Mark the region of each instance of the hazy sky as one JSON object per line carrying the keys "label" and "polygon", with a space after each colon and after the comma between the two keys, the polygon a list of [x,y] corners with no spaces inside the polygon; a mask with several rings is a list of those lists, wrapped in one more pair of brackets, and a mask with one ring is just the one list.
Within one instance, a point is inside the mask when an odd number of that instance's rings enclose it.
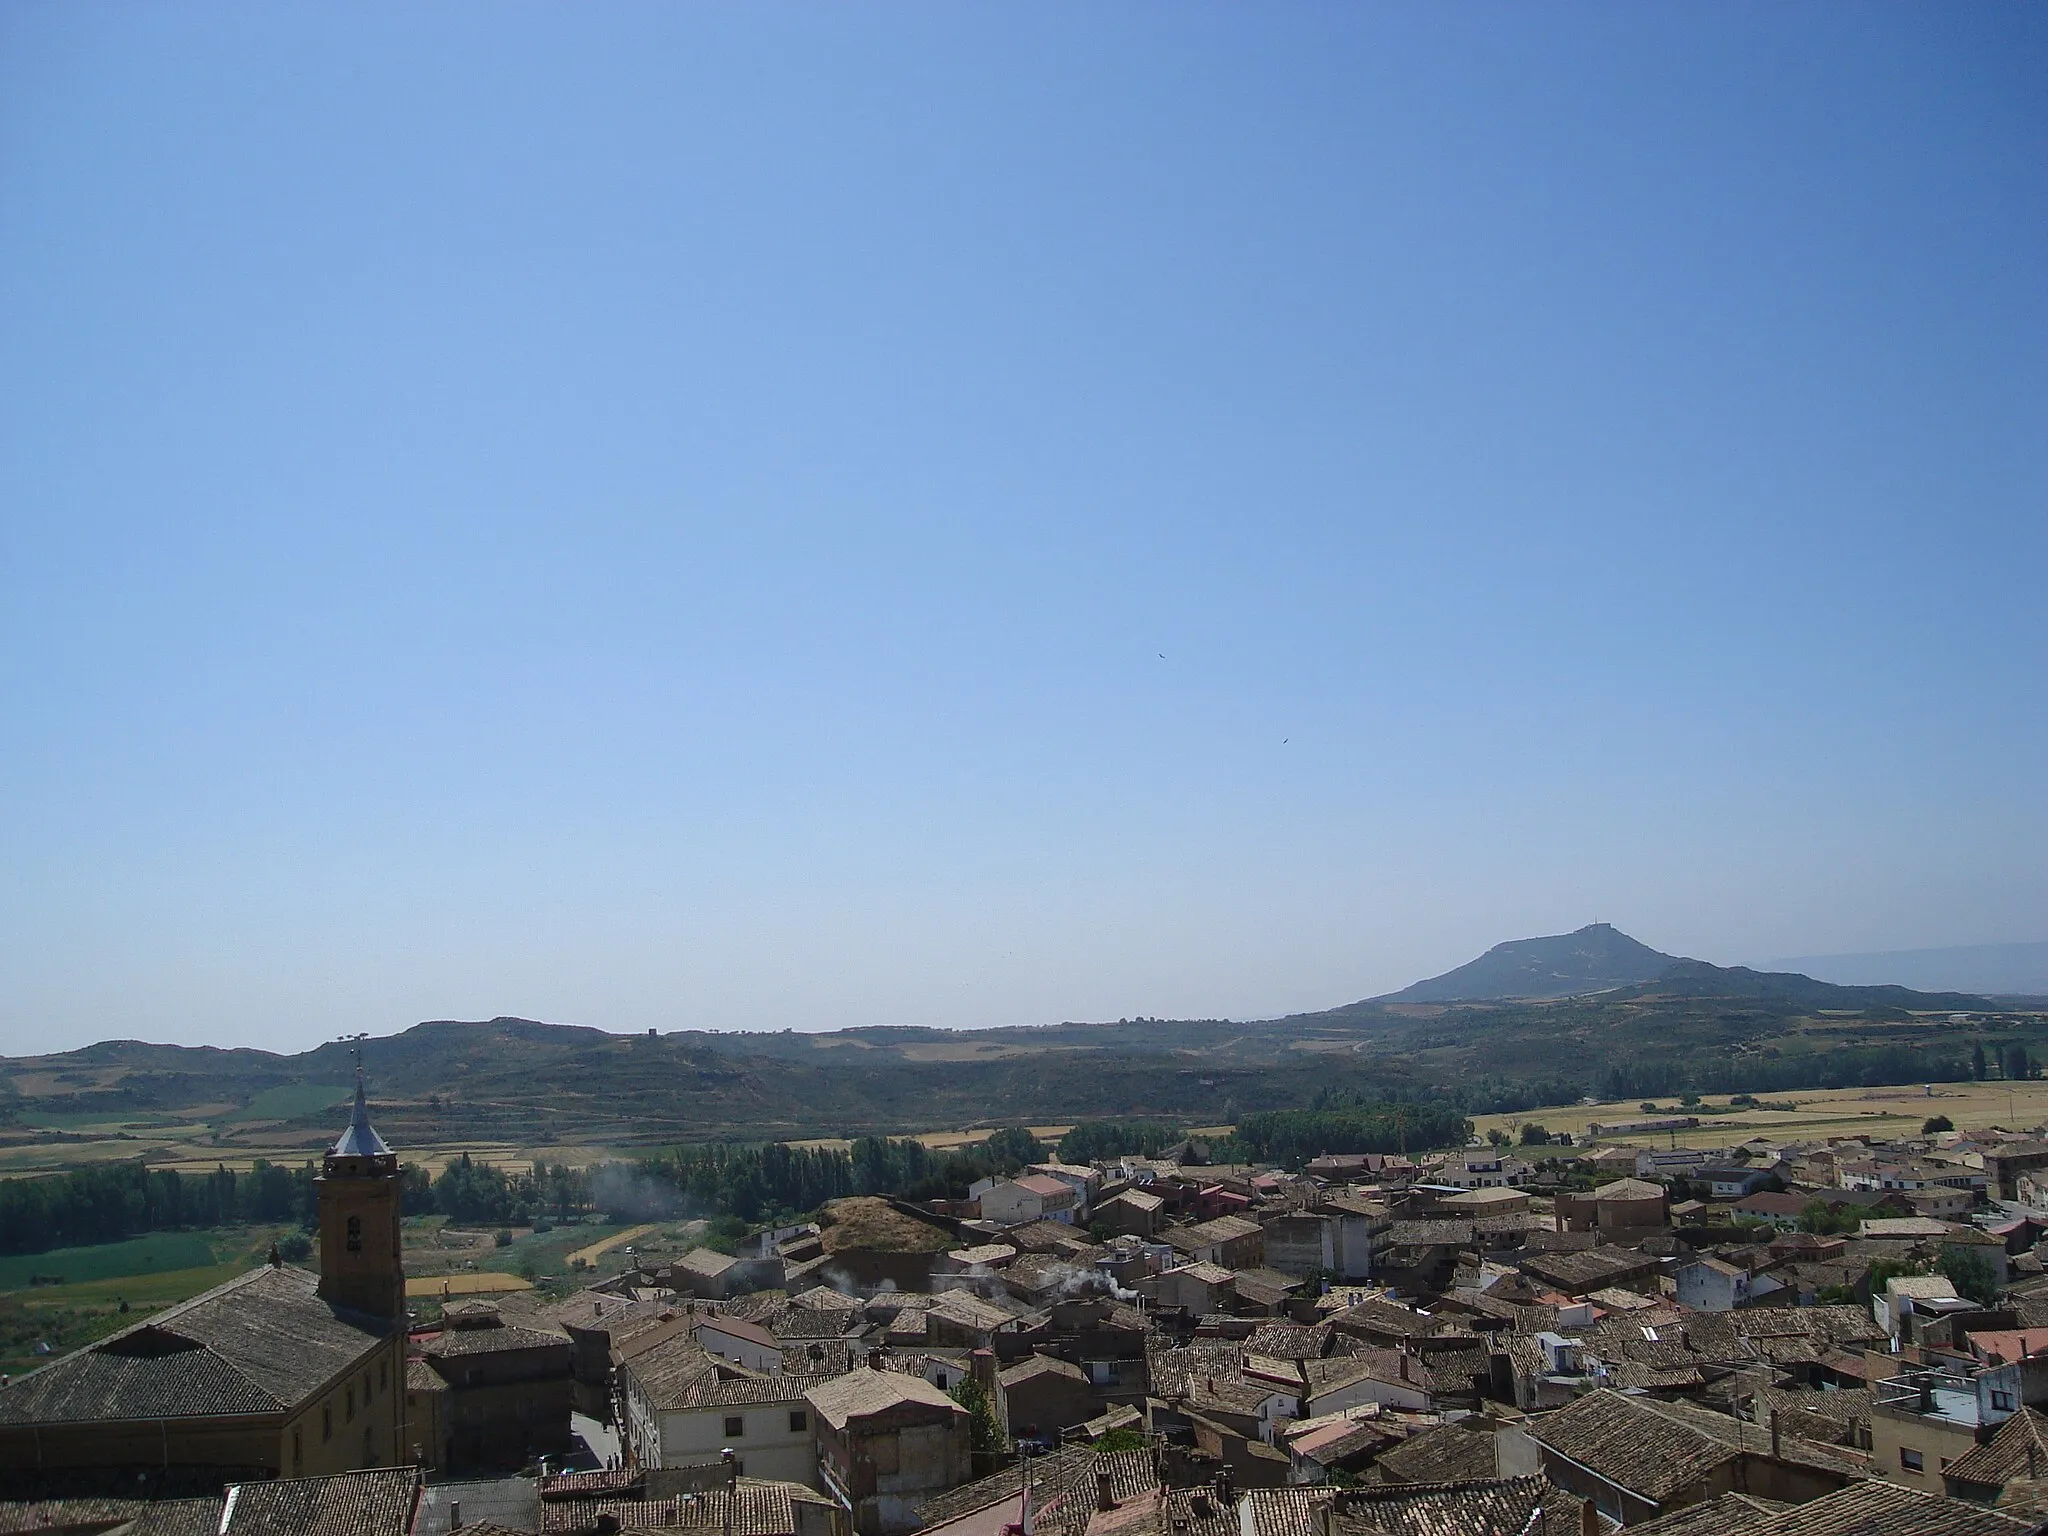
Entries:
{"label": "hazy sky", "polygon": [[1714,959],[2048,938],[2048,11],[2038,6],[244,6],[16,4],[0,8],[0,1052],[115,1036],[276,1045],[502,1012],[618,1028],[1030,1023],[1127,1015],[1259,1015],[1340,1003],[1444,969],[1498,940],[1608,919],[1654,946]]}

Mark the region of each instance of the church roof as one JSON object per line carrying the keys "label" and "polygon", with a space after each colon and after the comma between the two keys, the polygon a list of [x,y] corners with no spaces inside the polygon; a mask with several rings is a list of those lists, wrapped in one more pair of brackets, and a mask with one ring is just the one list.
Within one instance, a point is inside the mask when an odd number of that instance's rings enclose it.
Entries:
{"label": "church roof", "polygon": [[330,1155],[338,1157],[384,1157],[392,1155],[390,1149],[370,1124],[363,1081],[359,1068],[350,1124],[333,1147]]}

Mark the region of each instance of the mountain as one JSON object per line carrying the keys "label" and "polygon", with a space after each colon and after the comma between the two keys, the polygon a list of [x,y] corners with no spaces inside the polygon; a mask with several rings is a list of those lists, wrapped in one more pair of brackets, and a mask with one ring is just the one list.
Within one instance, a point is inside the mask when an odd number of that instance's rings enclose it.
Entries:
{"label": "mountain", "polygon": [[1654,981],[1680,962],[1679,958],[1654,950],[1605,923],[1594,923],[1568,934],[1510,941],[1497,945],[1472,962],[1373,1000],[1382,1004],[1554,998],[1580,995]]}
{"label": "mountain", "polygon": [[1772,970],[1797,971],[1820,980],[1847,985],[1895,984],[1930,991],[1951,990],[1990,995],[2048,995],[2048,941],[1809,956],[1771,961]]}
{"label": "mountain", "polygon": [[115,1156],[204,1170],[227,1158],[298,1161],[330,1142],[359,1051],[388,1141],[413,1148],[624,1149],[692,1140],[803,1138],[987,1124],[1049,1125],[1094,1118],[1160,1119],[1197,1127],[1231,1122],[1246,1112],[1356,1098],[1447,1096],[1466,1113],[1570,1102],[1586,1094],[1630,1100],[1679,1092],[1769,1092],[1966,1078],[1976,1045],[1995,1058],[2018,1045],[2048,1060],[2048,1006],[1883,986],[1840,986],[1806,977],[1673,958],[1598,923],[1576,933],[1504,943],[1470,964],[1397,993],[1315,1013],[1259,1021],[1154,1019],[990,1029],[868,1027],[815,1033],[679,1030],[629,1035],[514,1018],[425,1022],[395,1035],[329,1043],[299,1055],[111,1041],[60,1054],[0,1060],[0,1168],[29,1172]]}

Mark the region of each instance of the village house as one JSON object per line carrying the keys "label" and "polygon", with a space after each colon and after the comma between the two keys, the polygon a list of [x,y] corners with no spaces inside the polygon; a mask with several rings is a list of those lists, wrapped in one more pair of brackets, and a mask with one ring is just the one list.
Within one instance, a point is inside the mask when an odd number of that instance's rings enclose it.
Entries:
{"label": "village house", "polygon": [[1168,1229],[1161,1235],[1167,1244],[1191,1261],[1216,1264],[1232,1270],[1259,1267],[1264,1259],[1264,1229],[1257,1221],[1237,1216],[1224,1216],[1189,1226]]}
{"label": "village house", "polygon": [[1465,1190],[1521,1186],[1534,1177],[1534,1166],[1522,1159],[1496,1150],[1473,1148],[1452,1157],[1435,1177],[1435,1182]]}
{"label": "village house", "polygon": [[767,1376],[729,1374],[690,1339],[676,1339],[633,1360],[621,1370],[622,1436],[633,1466],[645,1468],[716,1467],[730,1450],[736,1474],[818,1486],[807,1391],[819,1378],[787,1374]]}
{"label": "village house", "polygon": [[1908,1356],[1880,1362],[1883,1368],[1895,1373],[1875,1377],[1870,1383],[1874,1402],[1870,1425],[1871,1474],[1930,1492],[1943,1491],[1942,1471],[1990,1440],[2000,1424],[2021,1411],[2022,1374],[2018,1362],[1984,1366],[1964,1357],[1936,1353],[1915,1364]]}
{"label": "village house", "polygon": [[1094,1221],[1102,1230],[1148,1238],[1154,1236],[1164,1223],[1164,1198],[1134,1186],[1124,1190],[1106,1200],[1095,1210]]}
{"label": "village house", "polygon": [[895,1536],[918,1527],[917,1507],[930,1497],[968,1481],[972,1475],[968,1413],[960,1404],[921,1377],[885,1370],[859,1369],[812,1386],[806,1395],[813,1426],[817,1465],[822,1486],[851,1510],[855,1536]]}
{"label": "village house", "polygon": [[1068,1224],[1074,1223],[1081,1206],[1082,1195],[1072,1184],[1043,1174],[1026,1174],[1014,1179],[997,1182],[980,1193],[980,1209],[984,1219],[1006,1226],[1018,1226],[1037,1221],[1053,1221]]}
{"label": "village house", "polygon": [[573,1345],[566,1335],[506,1323],[494,1303],[473,1301],[447,1309],[440,1332],[424,1335],[417,1343],[423,1361],[442,1383],[436,1411],[442,1441],[437,1465],[451,1468],[518,1467],[537,1454],[565,1452],[571,1439]]}
{"label": "village house", "polygon": [[1554,1199],[1554,1212],[1559,1230],[1569,1232],[1645,1233],[1669,1226],[1669,1202],[1664,1186],[1631,1177],[1610,1182],[1589,1192],[1561,1192]]}

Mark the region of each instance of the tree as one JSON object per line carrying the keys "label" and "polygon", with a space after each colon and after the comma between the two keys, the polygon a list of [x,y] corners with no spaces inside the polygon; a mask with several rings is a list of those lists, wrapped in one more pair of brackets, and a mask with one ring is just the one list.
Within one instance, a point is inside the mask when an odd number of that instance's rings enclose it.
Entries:
{"label": "tree", "polygon": [[1903,1259],[1879,1258],[1870,1264],[1866,1277],[1868,1292],[1874,1297],[1883,1293],[1886,1284],[1890,1279],[1920,1274],[1925,1272],[1920,1265]]}
{"label": "tree", "polygon": [[1044,1146],[1024,1127],[1006,1127],[992,1133],[987,1142],[988,1151],[1007,1171],[1013,1172],[1027,1164],[1044,1160]]}
{"label": "tree", "polygon": [[992,1470],[1003,1449],[1002,1436],[989,1395],[979,1381],[970,1374],[962,1377],[951,1395],[970,1415],[970,1449],[975,1470],[982,1476]]}
{"label": "tree", "polygon": [[1988,1065],[1983,1043],[1979,1041],[1973,1044],[1971,1060],[1971,1079],[1981,1082],[1987,1077]]}
{"label": "tree", "polygon": [[1925,1120],[1922,1127],[1922,1135],[1928,1135],[1952,1131],[1954,1127],[1952,1120],[1944,1114],[1938,1114]]}
{"label": "tree", "polygon": [[1974,1248],[1958,1245],[1944,1248],[1937,1266],[1938,1272],[1950,1280],[1960,1294],[1987,1307],[1995,1303],[1998,1291],[1997,1274],[1990,1262]]}
{"label": "tree", "polygon": [[1488,1130],[1486,1134],[1487,1141],[1496,1148],[1502,1148],[1508,1145],[1510,1139],[1505,1131],[1497,1127]]}
{"label": "tree", "polygon": [[1523,1146],[1541,1146],[1550,1144],[1552,1138],[1545,1127],[1538,1123],[1530,1122],[1522,1125],[1520,1129],[1520,1141]]}
{"label": "tree", "polygon": [[1802,1208],[1797,1223],[1799,1230],[1816,1235],[1846,1235],[1859,1231],[1861,1219],[1855,1208],[1846,1206],[1832,1206],[1822,1198],[1816,1196]]}

